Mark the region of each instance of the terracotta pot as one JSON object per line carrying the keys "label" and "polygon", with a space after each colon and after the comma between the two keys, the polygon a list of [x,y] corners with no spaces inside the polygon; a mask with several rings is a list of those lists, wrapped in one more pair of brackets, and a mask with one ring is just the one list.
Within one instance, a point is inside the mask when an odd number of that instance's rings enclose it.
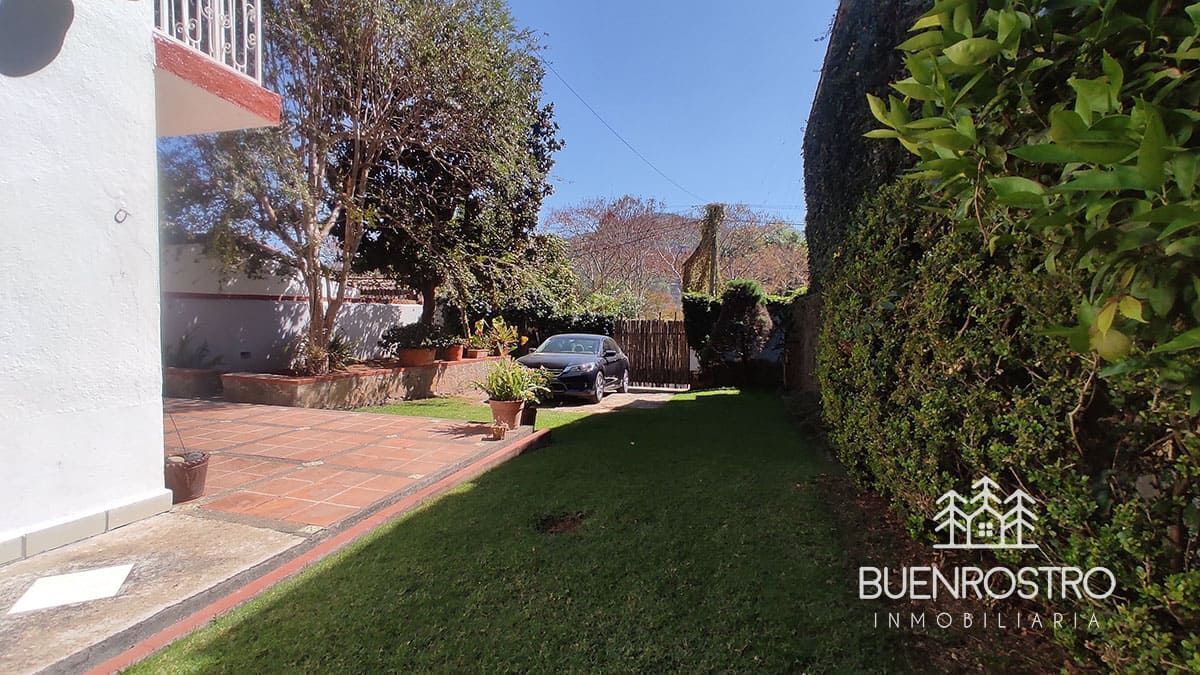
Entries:
{"label": "terracotta pot", "polygon": [[460,361],[463,357],[463,353],[464,349],[463,345],[452,345],[444,348],[444,361]]}
{"label": "terracotta pot", "polygon": [[538,408],[533,404],[528,404],[522,410],[520,422],[521,426],[527,426],[534,427],[536,423],[536,419]]}
{"label": "terracotta pot", "polygon": [[173,503],[180,503],[200,497],[204,492],[209,462],[209,454],[201,452],[194,452],[183,455],[177,455],[167,458],[164,470],[165,485],[173,493]]}
{"label": "terracotta pot", "polygon": [[398,350],[397,357],[398,364],[402,367],[410,367],[428,365],[434,363],[436,356],[436,349],[432,348],[402,348]]}
{"label": "terracotta pot", "polygon": [[469,348],[465,350],[466,358],[473,359],[486,357],[488,354],[488,350],[484,349]]}
{"label": "terracotta pot", "polygon": [[489,400],[495,424],[504,423],[508,425],[509,429],[515,429],[518,425],[521,414],[525,404],[525,401],[499,401]]}

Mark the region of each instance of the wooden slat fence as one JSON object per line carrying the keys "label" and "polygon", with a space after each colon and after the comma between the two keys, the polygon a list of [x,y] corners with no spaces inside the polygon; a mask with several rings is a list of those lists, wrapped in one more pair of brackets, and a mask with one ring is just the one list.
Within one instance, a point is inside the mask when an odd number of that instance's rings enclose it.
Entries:
{"label": "wooden slat fence", "polygon": [[629,359],[631,383],[639,386],[672,387],[686,387],[691,381],[689,350],[683,320],[670,320],[645,319],[641,320],[617,320],[613,336]]}

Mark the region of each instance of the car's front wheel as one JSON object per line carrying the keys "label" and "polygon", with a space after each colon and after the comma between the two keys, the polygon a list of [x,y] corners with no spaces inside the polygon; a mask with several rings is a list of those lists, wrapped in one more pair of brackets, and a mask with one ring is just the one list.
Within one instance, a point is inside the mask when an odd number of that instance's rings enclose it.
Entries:
{"label": "car's front wheel", "polygon": [[629,389],[629,372],[627,368],[623,373],[617,390],[621,394],[628,393]]}
{"label": "car's front wheel", "polygon": [[596,377],[594,379],[593,390],[589,396],[588,400],[592,403],[598,403],[603,399],[604,393],[604,383],[605,379],[602,371],[596,373]]}

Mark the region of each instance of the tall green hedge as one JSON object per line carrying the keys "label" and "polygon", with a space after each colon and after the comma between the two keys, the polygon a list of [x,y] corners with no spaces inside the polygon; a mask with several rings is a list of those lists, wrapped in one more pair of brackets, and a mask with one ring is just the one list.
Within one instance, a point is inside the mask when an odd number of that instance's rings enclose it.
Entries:
{"label": "tall green hedge", "polygon": [[856,480],[890,496],[916,536],[932,540],[936,497],[985,473],[1010,486],[1021,485],[1041,502],[1037,534],[1041,549],[1022,562],[1110,567],[1119,579],[1118,601],[1098,608],[1102,627],[1096,632],[1062,630],[1059,638],[1119,670],[1151,671],[1180,667],[1199,668],[1200,585],[1195,438],[1175,427],[1182,412],[1158,396],[1149,378],[1099,379],[1094,360],[1042,331],[1071,313],[1089,277],[1083,270],[1050,275],[1039,269],[1047,254],[1043,244],[1018,234],[1012,244],[991,255],[978,230],[954,227],[948,220],[917,207],[925,198],[918,183],[908,181],[882,189],[862,210],[825,286],[817,371],[830,443]]}

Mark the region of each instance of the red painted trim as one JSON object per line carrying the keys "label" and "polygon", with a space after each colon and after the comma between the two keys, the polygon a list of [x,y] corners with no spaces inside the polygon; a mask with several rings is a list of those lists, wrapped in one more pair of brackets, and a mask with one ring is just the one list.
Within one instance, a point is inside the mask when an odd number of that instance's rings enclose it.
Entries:
{"label": "red painted trim", "polygon": [[266,89],[253,80],[219,64],[207,56],[163,36],[155,34],[156,66],[204,89],[244,109],[262,119],[265,125],[274,126],[280,124],[282,99],[279,95]]}
{"label": "red painted trim", "polygon": [[298,574],[311,565],[336,552],[394,518],[411,510],[429,498],[442,494],[460,483],[470,479],[539,445],[549,439],[550,429],[542,429],[511,445],[501,449],[368,517],[273,570],[205,606],[201,609],[132,646],[124,652],[90,669],[89,674],[108,674],[124,669],[164,648],[176,640],[200,628],[215,618],[232,610],[279,583]]}
{"label": "red painted trim", "polygon": [[234,380],[257,381],[278,385],[297,387],[318,382],[355,378],[363,378],[380,375],[394,374],[431,368],[451,367],[498,361],[506,357],[490,356],[481,358],[452,361],[438,360],[426,365],[416,366],[390,367],[363,369],[308,376],[294,376],[278,374],[238,372],[225,373],[221,375],[222,380]]}
{"label": "red painted trim", "polygon": [[[230,294],[202,292],[162,291],[163,297],[185,299],[245,300],[284,302],[308,302],[308,295],[239,294]],[[362,297],[344,298],[343,303],[386,304],[419,305],[419,301],[398,298],[389,300],[385,302],[376,298]]]}

